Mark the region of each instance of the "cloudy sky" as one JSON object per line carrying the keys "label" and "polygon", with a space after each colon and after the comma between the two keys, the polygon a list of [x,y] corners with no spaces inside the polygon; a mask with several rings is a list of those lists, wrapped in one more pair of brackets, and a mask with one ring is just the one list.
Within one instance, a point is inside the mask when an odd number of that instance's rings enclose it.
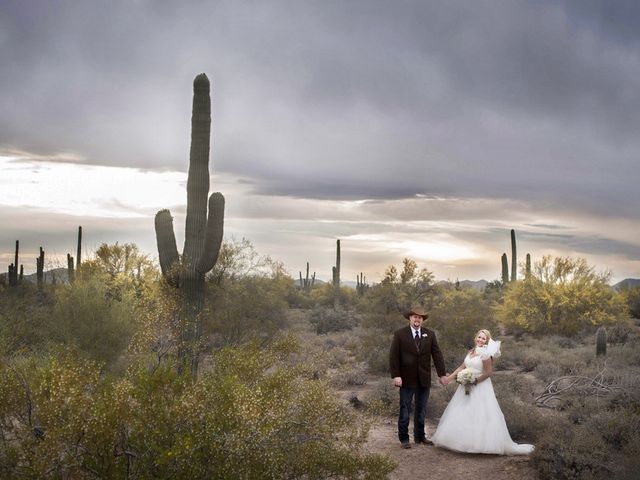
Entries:
{"label": "cloudy sky", "polygon": [[18,238],[26,273],[34,271],[37,247],[44,246],[50,267],[61,263],[67,252],[74,252],[77,225],[83,225],[85,250],[92,252],[103,242],[136,242],[144,252],[157,257],[152,217],[160,208],[169,208],[175,217],[178,242],[182,246],[186,197],[192,80],[201,71],[211,79],[213,112],[211,164],[212,188],[226,195],[225,237],[251,239],[259,253],[281,260],[295,277],[308,260],[320,278],[330,278],[337,237],[342,242],[342,278],[354,280],[360,271],[377,282],[386,267],[410,256],[441,279],[498,279],[502,252],[510,253],[509,229],[516,229],[520,262],[529,251],[535,261],[544,255],[584,257],[600,271],[612,270],[613,281],[640,276],[640,29],[640,3],[632,0],[520,1],[389,1],[361,0],[219,1],[119,0],[99,1],[1,0],[0,15],[0,270],[6,271]]}

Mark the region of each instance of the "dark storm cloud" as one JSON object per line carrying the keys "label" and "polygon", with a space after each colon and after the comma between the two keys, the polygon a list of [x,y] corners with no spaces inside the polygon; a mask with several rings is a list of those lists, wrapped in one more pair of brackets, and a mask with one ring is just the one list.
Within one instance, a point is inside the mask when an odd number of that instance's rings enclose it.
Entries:
{"label": "dark storm cloud", "polygon": [[90,163],[185,170],[188,153],[191,79],[204,70],[213,81],[213,169],[249,179],[256,193],[327,199],[391,199],[423,194],[439,196],[517,198],[534,202],[568,204],[602,214],[612,211],[638,218],[637,202],[630,201],[639,178],[637,126],[640,122],[640,94],[635,81],[640,75],[639,36],[632,27],[640,18],[637,6],[627,2],[386,1],[286,1],[256,2],[70,2],[3,1],[0,22],[0,89],[0,145],[49,155],[66,153]]}

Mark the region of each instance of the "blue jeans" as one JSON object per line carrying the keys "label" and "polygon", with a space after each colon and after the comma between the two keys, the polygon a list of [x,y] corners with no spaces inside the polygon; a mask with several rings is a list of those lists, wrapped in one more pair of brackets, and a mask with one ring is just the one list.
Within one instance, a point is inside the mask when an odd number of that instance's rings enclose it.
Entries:
{"label": "blue jeans", "polygon": [[427,401],[429,396],[429,387],[416,387],[412,388],[406,387],[400,387],[400,409],[398,423],[398,434],[400,442],[409,442],[409,434],[408,430],[413,398],[415,395],[416,405],[414,416],[414,440],[420,440],[425,438],[425,418]]}

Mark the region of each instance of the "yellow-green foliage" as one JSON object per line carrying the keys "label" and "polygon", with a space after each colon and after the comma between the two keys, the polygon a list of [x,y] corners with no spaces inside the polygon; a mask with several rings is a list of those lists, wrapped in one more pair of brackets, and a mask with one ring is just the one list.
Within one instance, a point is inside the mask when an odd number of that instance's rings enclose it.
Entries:
{"label": "yellow-green foliage", "polygon": [[73,283],[57,291],[57,296],[51,319],[51,339],[62,344],[73,344],[96,360],[110,362],[114,360],[126,349],[134,329],[135,313],[135,302],[130,291],[121,292],[118,299],[111,296],[109,286],[98,276],[82,276]]}
{"label": "yellow-green foliage", "polygon": [[338,401],[323,382],[310,379],[307,368],[289,363],[289,353],[298,346],[286,340],[265,351],[251,345],[239,349],[225,348],[214,356],[212,369],[194,382],[167,368],[152,370],[133,367],[121,378],[100,377],[98,365],[66,355],[35,360],[3,360],[0,366],[0,435],[5,440],[0,455],[0,478],[184,478],[198,479],[221,478],[384,478],[393,468],[392,463],[382,457],[363,452],[362,447],[368,428],[350,409]]}
{"label": "yellow-green foliage", "polygon": [[534,333],[557,333],[567,335],[573,335],[590,326],[605,325],[625,320],[629,314],[621,296],[615,293],[608,285],[610,275],[598,273],[583,259],[557,258],[546,257],[536,264],[531,276],[522,281],[510,283],[505,290],[503,305],[499,307],[501,317],[505,325],[511,329]]}
{"label": "yellow-green foliage", "polygon": [[466,355],[465,349],[470,348],[473,344],[475,333],[482,328],[489,329],[494,335],[498,334],[493,312],[483,298],[482,293],[470,288],[450,288],[442,290],[440,294],[435,300],[425,325],[438,331],[438,340],[443,348],[449,350],[449,354],[461,359]]}

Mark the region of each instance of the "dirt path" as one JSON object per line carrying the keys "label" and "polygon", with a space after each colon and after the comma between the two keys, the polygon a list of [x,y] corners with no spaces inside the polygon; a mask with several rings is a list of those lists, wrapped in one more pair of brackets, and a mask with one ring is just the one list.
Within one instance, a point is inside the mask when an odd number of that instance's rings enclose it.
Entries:
{"label": "dirt path", "polygon": [[[388,477],[393,480],[400,479],[477,480],[483,478],[494,480],[533,480],[538,479],[535,470],[531,467],[527,456],[507,456],[472,454],[462,454],[431,446],[412,444],[412,448],[407,450],[401,448],[397,436],[397,424],[393,419],[379,421],[373,425],[369,433],[367,448],[373,452],[385,454],[397,461],[399,467]],[[428,436],[435,431],[435,425],[427,419],[427,428]]]}

